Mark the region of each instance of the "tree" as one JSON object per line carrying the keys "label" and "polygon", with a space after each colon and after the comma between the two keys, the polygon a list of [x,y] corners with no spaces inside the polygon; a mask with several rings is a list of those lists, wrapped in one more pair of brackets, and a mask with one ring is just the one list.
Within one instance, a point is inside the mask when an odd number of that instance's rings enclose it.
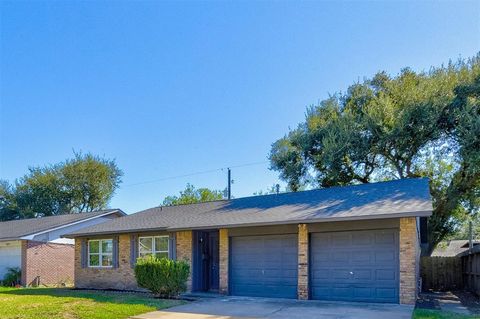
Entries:
{"label": "tree", "polygon": [[105,208],[121,182],[122,172],[117,166],[114,160],[105,159],[91,154],[76,153],[73,158],[57,164],[43,167],[37,167],[29,168],[29,173],[19,179],[12,185],[5,181],[0,184],[0,220],[6,220],[73,213],[88,212]]}
{"label": "tree", "polygon": [[196,189],[192,184],[187,184],[185,190],[180,191],[180,196],[172,195],[174,196],[167,196],[163,201],[163,206],[172,206],[184,204],[190,204],[204,202],[219,200],[223,198],[223,192],[218,190],[211,190],[207,188],[202,188]]}
{"label": "tree", "polygon": [[338,93],[314,106],[308,107],[305,121],[273,144],[269,157],[272,169],[277,170],[293,191],[303,186],[324,187],[373,182],[377,181],[426,176],[430,177],[434,209],[433,215],[429,222],[429,239],[433,245],[454,232],[465,217],[478,213],[480,182],[480,109],[479,104],[480,54],[474,58],[418,73],[407,68],[402,70],[399,75],[393,77],[384,72],[377,73],[373,78],[351,85],[345,93]]}

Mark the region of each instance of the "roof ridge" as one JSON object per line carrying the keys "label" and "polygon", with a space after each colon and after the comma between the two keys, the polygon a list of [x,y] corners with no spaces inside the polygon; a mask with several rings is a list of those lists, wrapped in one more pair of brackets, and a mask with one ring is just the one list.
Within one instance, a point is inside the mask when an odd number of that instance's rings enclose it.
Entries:
{"label": "roof ridge", "polygon": [[203,204],[209,203],[220,202],[227,202],[234,201],[251,198],[256,198],[274,196],[278,196],[294,194],[322,191],[334,189],[339,188],[351,188],[364,187],[370,185],[374,185],[386,183],[393,183],[405,181],[410,180],[429,180],[429,177],[413,177],[411,178],[403,178],[391,180],[373,182],[369,183],[363,183],[348,185],[338,185],[320,188],[317,188],[299,191],[294,191],[284,192],[269,194],[255,195],[251,195],[243,197],[228,199],[223,199],[191,203],[183,203],[175,205],[161,205],[148,208],[138,212],[139,213],[152,209],[159,208],[166,208],[183,206]]}

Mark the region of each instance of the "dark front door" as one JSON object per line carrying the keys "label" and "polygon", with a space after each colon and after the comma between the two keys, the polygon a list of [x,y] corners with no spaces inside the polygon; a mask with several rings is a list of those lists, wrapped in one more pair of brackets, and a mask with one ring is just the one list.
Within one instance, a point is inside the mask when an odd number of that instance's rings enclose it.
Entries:
{"label": "dark front door", "polygon": [[218,232],[210,232],[209,235],[209,290],[218,291],[219,287],[219,236]]}
{"label": "dark front door", "polygon": [[218,291],[219,285],[219,240],[218,231],[195,231],[193,237],[194,241],[193,250],[193,291]]}

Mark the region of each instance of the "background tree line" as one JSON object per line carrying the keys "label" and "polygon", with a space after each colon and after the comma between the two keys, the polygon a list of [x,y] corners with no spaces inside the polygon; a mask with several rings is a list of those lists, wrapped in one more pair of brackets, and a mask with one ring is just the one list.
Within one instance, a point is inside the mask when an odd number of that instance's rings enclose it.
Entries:
{"label": "background tree line", "polygon": [[4,180],[0,181],[0,221],[74,213],[87,212],[106,208],[115,191],[121,182],[122,172],[117,166],[115,161],[90,154],[75,153],[73,158],[57,164],[40,167],[31,167],[26,175],[12,183]]}
{"label": "background tree line", "polygon": [[473,58],[434,68],[426,72],[415,72],[407,68],[394,76],[381,72],[362,82],[351,85],[346,92],[335,94],[316,105],[308,107],[304,121],[272,145],[269,157],[272,169],[278,171],[281,177],[293,191],[306,187],[324,187],[355,184],[414,177],[429,177],[434,207],[433,215],[429,220],[429,240],[433,245],[455,232],[459,226],[468,218],[478,219],[480,200],[480,54]]}

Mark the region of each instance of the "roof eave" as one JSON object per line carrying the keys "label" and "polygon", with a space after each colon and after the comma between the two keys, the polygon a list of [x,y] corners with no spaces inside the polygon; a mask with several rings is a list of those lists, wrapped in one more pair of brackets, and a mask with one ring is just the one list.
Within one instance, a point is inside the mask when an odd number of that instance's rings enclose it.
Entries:
{"label": "roof eave", "polygon": [[[122,216],[126,216],[126,213],[124,212],[120,209],[116,209],[94,216],[90,216],[76,221],[63,224],[63,225],[51,227],[47,229],[33,233],[28,233],[18,238],[21,239],[26,240],[30,240],[32,239],[36,236],[53,231],[68,227],[99,218],[114,214],[119,214],[121,218]],[[59,237],[63,238],[63,234]]]}
{"label": "roof eave", "polygon": [[99,236],[106,235],[123,234],[158,231],[178,231],[191,230],[228,228],[253,227],[278,225],[299,224],[324,223],[327,222],[352,221],[361,220],[369,220],[386,219],[408,217],[426,217],[431,216],[432,212],[431,210],[427,210],[421,211],[399,213],[372,215],[355,216],[347,217],[340,217],[308,219],[278,221],[272,222],[260,222],[252,223],[207,225],[191,227],[167,227],[153,228],[133,229],[117,231],[110,231],[90,233],[79,233],[62,235],[61,237],[74,239],[78,237]]}
{"label": "roof eave", "polygon": [[161,228],[156,228],[134,229],[127,230],[113,231],[94,232],[90,233],[81,233],[65,234],[60,236],[61,238],[65,238],[74,239],[79,237],[100,236],[105,235],[126,234],[143,232],[162,231],[168,231],[168,229],[164,227],[163,228],[159,227]]}
{"label": "roof eave", "polygon": [[247,227],[270,226],[278,225],[299,224],[304,224],[321,223],[332,222],[351,221],[368,220],[387,219],[409,217],[428,217],[432,215],[432,210],[427,211],[409,212],[401,213],[385,214],[372,216],[372,215],[357,216],[347,217],[339,217],[310,219],[290,220],[270,222],[247,223],[226,225],[211,225],[192,227],[171,227],[166,230],[173,231],[196,230],[213,228],[217,229],[222,228],[234,228]]}

